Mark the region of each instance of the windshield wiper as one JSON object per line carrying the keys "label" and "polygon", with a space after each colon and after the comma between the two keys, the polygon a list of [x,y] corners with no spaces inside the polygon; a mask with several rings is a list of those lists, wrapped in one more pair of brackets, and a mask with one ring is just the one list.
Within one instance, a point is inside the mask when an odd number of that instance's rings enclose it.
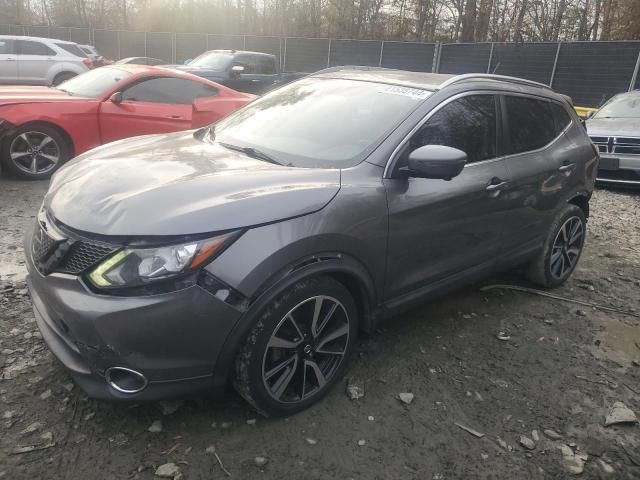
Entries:
{"label": "windshield wiper", "polygon": [[252,158],[258,159],[274,164],[278,165],[282,165],[282,164],[267,154],[259,150],[252,147],[243,147],[222,142],[219,142],[219,144],[226,148],[244,153],[246,155]]}

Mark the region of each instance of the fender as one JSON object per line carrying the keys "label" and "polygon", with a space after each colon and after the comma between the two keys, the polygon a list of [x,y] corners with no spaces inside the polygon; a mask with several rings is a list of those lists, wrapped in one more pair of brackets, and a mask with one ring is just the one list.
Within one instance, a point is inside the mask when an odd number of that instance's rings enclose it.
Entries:
{"label": "fender", "polygon": [[213,376],[213,385],[215,389],[222,389],[226,387],[229,373],[233,365],[237,351],[253,326],[257,317],[264,308],[275,298],[296,283],[305,278],[322,274],[347,275],[356,280],[361,290],[363,310],[360,328],[366,332],[370,332],[378,318],[379,309],[374,283],[366,269],[355,259],[347,255],[335,253],[334,254],[318,255],[301,260],[294,265],[266,281],[255,298],[251,300],[250,306],[238,321],[226,339],[216,361]]}

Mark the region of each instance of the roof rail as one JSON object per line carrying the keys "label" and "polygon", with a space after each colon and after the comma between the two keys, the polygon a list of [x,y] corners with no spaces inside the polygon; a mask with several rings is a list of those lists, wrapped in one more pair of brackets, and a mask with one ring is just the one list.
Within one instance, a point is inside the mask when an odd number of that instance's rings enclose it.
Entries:
{"label": "roof rail", "polygon": [[537,82],[525,79],[515,77],[490,74],[471,73],[467,74],[458,75],[442,83],[439,87],[440,90],[452,84],[468,80],[481,79],[501,81],[517,84],[537,87],[552,90],[551,86]]}

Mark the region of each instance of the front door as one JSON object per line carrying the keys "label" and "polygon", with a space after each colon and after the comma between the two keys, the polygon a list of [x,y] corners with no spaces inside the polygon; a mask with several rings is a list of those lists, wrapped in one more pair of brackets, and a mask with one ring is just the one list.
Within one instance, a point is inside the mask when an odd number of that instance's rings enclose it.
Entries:
{"label": "front door", "polygon": [[15,42],[11,39],[0,39],[0,83],[5,84],[13,84],[18,83],[18,70],[17,55],[15,49]]}
{"label": "front door", "polygon": [[193,101],[199,95],[204,95],[207,91],[201,83],[179,78],[161,77],[144,80],[125,88],[122,92],[122,100],[119,104],[108,100],[102,103],[100,113],[100,126],[103,143],[134,136],[157,133],[166,133],[190,129],[193,125]]}
{"label": "front door", "polygon": [[20,79],[20,83],[24,83],[34,85],[42,85],[47,84],[47,74],[50,68],[55,62],[56,52],[42,42],[27,40],[17,40],[18,64],[18,71]]}
{"label": "front door", "polygon": [[[498,157],[497,144],[497,122],[498,114],[496,98],[493,94],[480,94],[461,97],[446,104],[436,111],[408,141],[392,174],[384,182],[387,192],[389,211],[389,235],[385,299],[392,300],[419,288],[446,280],[453,276],[492,265],[499,251],[504,227],[505,203],[503,190],[508,187],[508,173],[503,159]],[[398,171],[412,150],[425,145],[446,145],[465,151],[468,157],[467,164],[460,175],[448,181],[434,179],[408,178]]]}

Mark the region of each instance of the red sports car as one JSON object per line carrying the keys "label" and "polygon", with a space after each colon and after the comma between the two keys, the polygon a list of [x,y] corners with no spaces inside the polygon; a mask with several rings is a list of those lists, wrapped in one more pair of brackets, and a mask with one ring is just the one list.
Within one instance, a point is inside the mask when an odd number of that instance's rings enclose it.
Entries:
{"label": "red sports car", "polygon": [[114,65],[100,68],[75,77],[55,87],[0,87],[0,159],[5,168],[22,177],[34,179],[47,178],[68,159],[102,144],[133,136],[191,129],[206,126],[251,101],[255,96],[235,91],[194,75],[158,67],[134,65]]}

